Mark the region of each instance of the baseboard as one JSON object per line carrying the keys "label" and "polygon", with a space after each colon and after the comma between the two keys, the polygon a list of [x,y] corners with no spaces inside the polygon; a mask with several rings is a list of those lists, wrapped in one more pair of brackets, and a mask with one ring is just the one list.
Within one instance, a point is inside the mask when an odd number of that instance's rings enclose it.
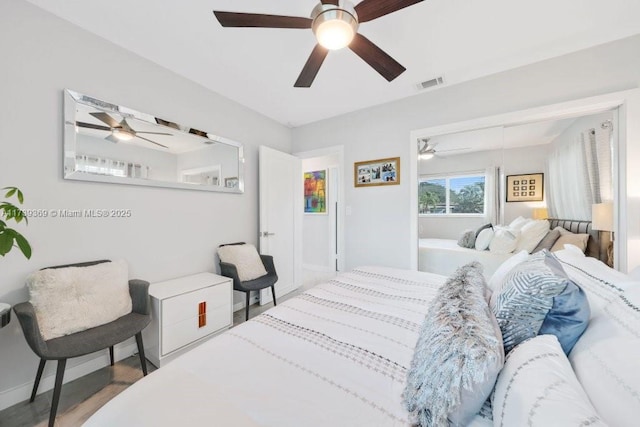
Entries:
{"label": "baseboard", "polygon": [[306,264],[303,264],[302,268],[305,270],[320,272],[335,272],[335,269],[329,266],[322,266]]}
{"label": "baseboard", "polygon": [[[245,308],[245,304],[244,300],[239,302],[238,302],[233,305],[233,310],[234,312],[239,311]],[[256,292],[255,294],[251,296],[250,301],[250,305],[252,305],[256,303],[259,303],[259,293]]]}
{"label": "baseboard", "polygon": [[[64,379],[63,383],[65,384],[95,371],[109,365],[110,363],[107,348],[101,355],[86,361],[76,366],[68,367],[65,371]],[[31,382],[0,392],[0,410],[2,410],[29,399],[34,383],[32,380]],[[118,361],[129,357],[137,352],[137,346],[135,342],[119,346],[115,346],[115,359]],[[42,377],[39,387],[38,394],[53,389],[55,377],[55,368],[50,375]],[[33,375],[34,381],[37,368],[37,362],[33,368]],[[57,361],[48,361],[47,366],[51,365],[55,366]]]}

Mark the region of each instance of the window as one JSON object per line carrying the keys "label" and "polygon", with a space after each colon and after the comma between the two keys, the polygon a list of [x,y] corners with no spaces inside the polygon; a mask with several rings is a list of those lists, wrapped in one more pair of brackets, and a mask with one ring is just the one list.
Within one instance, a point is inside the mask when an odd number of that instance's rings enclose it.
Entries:
{"label": "window", "polygon": [[437,177],[422,177],[419,181],[419,214],[423,215],[444,214],[484,215],[485,211],[485,178],[484,174],[471,174],[467,175],[461,175]]}

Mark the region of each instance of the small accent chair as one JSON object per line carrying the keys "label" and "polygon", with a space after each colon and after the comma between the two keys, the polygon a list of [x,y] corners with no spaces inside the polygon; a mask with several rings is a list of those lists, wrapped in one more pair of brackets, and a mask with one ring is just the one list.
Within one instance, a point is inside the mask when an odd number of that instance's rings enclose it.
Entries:
{"label": "small accent chair", "polygon": [[[135,336],[143,375],[147,376],[147,370],[142,337],[142,331],[151,321],[148,287],[150,283],[142,280],[129,280],[129,291],[132,302],[132,312],[106,324],[46,341],[42,337],[33,305],[29,302],[20,303],[14,306],[14,310],[18,318],[28,344],[40,360],[30,402],[34,401],[47,359],[58,361],[53,395],[48,425],[52,427],[55,421],[67,359],[81,356],[109,348],[111,367],[114,363],[114,345]],[[54,269],[68,267],[86,267],[102,263],[109,262],[109,260],[96,261],[48,267]]]}
{"label": "small accent chair", "polygon": [[[272,256],[259,254],[261,260],[268,274],[250,281],[241,281],[238,274],[237,267],[233,264],[220,261],[221,274],[226,277],[233,278],[233,290],[244,292],[246,297],[245,320],[249,320],[249,309],[250,295],[251,291],[255,291],[271,287],[273,298],[274,306],[277,305],[274,285],[278,281],[278,277],[275,268]],[[240,242],[220,245],[220,247],[234,245],[244,245],[246,242]]]}

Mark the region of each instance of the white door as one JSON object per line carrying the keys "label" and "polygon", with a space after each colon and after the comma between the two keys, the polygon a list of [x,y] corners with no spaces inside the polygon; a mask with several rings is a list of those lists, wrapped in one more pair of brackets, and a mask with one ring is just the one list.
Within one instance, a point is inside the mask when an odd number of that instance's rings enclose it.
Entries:
{"label": "white door", "polygon": [[[277,298],[299,287],[301,283],[302,247],[303,189],[302,183],[301,160],[289,154],[266,147],[259,146],[259,212],[260,253],[273,256],[275,266],[279,279],[275,286]],[[265,289],[260,292],[260,305],[272,301],[271,289]]]}

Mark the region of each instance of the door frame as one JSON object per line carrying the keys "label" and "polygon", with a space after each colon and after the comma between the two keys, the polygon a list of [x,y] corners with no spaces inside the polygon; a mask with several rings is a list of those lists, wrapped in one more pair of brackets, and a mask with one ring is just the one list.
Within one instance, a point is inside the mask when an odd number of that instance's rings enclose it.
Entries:
{"label": "door frame", "polygon": [[614,154],[613,162],[614,168],[614,211],[614,227],[616,231],[616,239],[614,245],[616,269],[626,273],[629,267],[640,264],[640,254],[633,256],[640,246],[640,224],[636,224],[636,213],[640,212],[640,206],[629,206],[630,197],[636,198],[640,204],[640,195],[630,195],[627,188],[628,179],[640,180],[640,171],[636,171],[631,168],[633,155],[640,156],[640,149],[634,147],[640,146],[640,124],[632,119],[640,114],[640,88],[613,93],[496,115],[415,130],[410,132],[409,141],[409,175],[410,197],[409,222],[410,232],[410,267],[416,271],[418,267],[419,233],[418,228],[418,166],[417,139],[429,136],[455,133],[498,126],[511,126],[540,121],[582,116],[617,109],[617,123],[614,123],[614,131],[617,135],[613,148]]}
{"label": "door frame", "polygon": [[338,185],[338,209],[336,214],[337,226],[337,263],[338,271],[344,271],[346,263],[345,256],[345,221],[346,217],[345,210],[345,201],[344,150],[344,145],[338,145],[302,152],[296,152],[291,154],[301,159],[305,159],[332,155],[336,155],[338,159],[338,163],[337,168],[340,175]]}

